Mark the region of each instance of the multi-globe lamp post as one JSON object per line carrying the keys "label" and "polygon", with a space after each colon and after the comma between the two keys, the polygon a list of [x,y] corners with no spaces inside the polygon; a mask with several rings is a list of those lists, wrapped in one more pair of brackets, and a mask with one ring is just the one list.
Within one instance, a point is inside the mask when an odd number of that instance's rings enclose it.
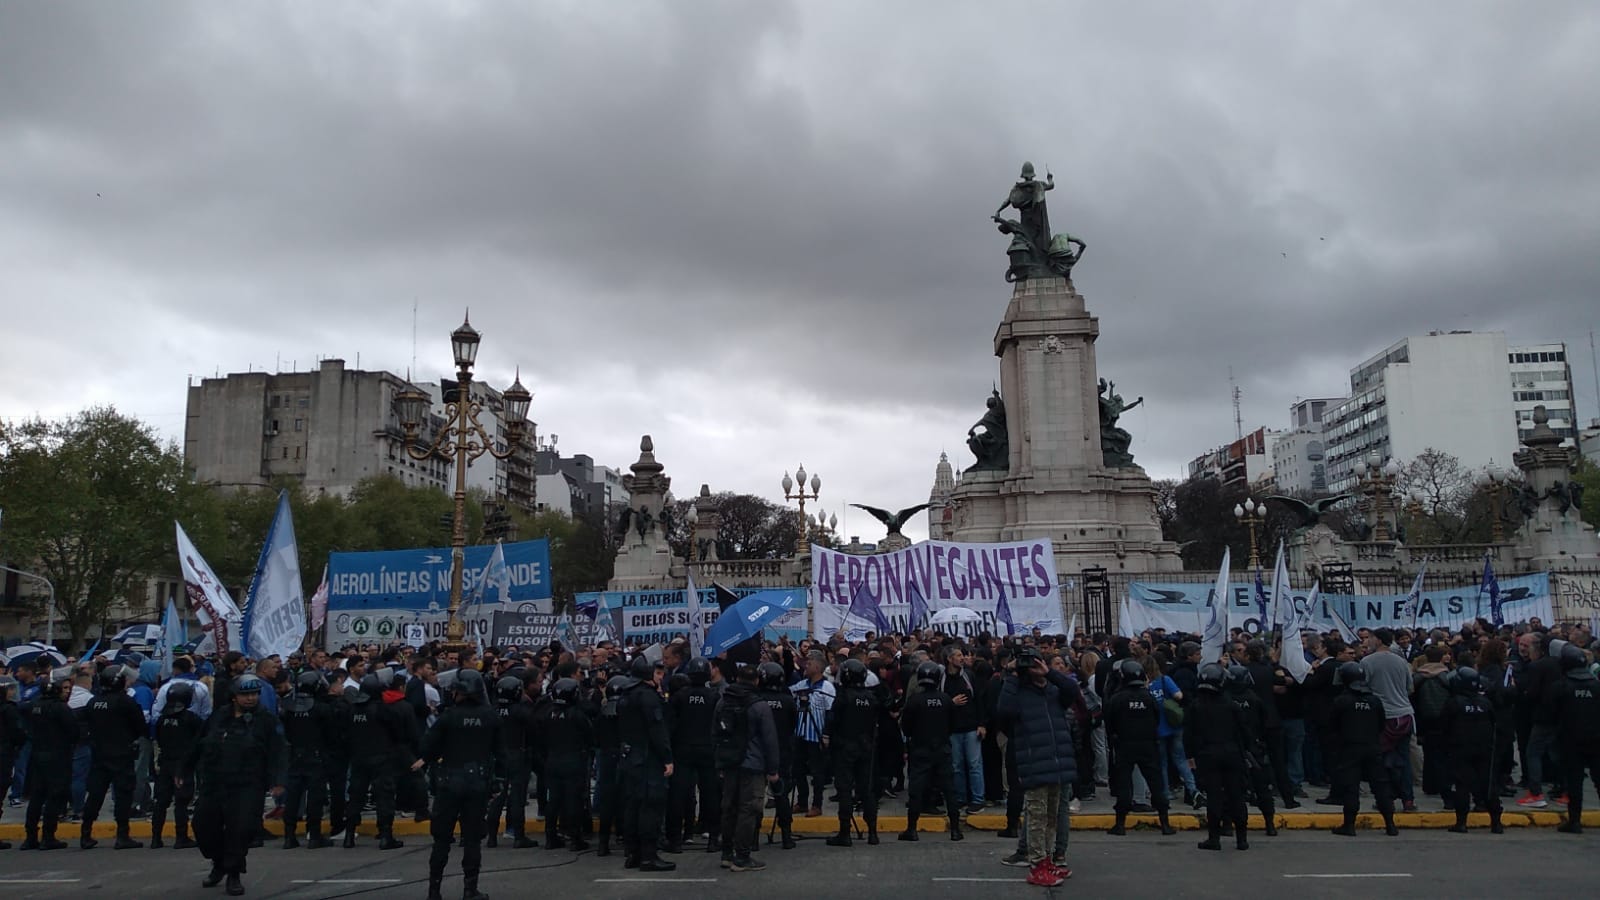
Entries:
{"label": "multi-globe lamp post", "polygon": [[1252,499],[1248,497],[1240,504],[1236,504],[1234,511],[1235,517],[1248,527],[1250,542],[1249,566],[1252,570],[1260,567],[1260,562],[1258,536],[1258,529],[1265,525],[1266,513],[1265,503],[1258,504]]}
{"label": "multi-globe lamp post", "polygon": [[1367,497],[1373,514],[1373,527],[1372,536],[1375,541],[1386,542],[1394,539],[1388,514],[1401,469],[1397,461],[1390,459],[1386,464],[1377,452],[1373,451],[1364,458],[1357,459],[1352,468],[1359,482],[1359,491]]}
{"label": "multi-globe lamp post", "polygon": [[781,482],[786,501],[798,501],[799,525],[796,548],[797,556],[805,554],[808,550],[808,522],[805,512],[805,503],[809,500],[816,501],[820,492],[821,481],[819,475],[812,475],[810,481],[810,494],[806,492],[807,482],[807,474],[802,464],[797,470],[793,479],[786,471]]}
{"label": "multi-globe lamp post", "polygon": [[495,441],[478,420],[482,405],[471,399],[470,384],[481,335],[466,321],[450,335],[458,379],[455,400],[445,402],[445,424],[424,449],[417,442],[419,428],[432,406],[432,397],[410,383],[394,397],[394,407],[402,425],[406,452],[414,459],[421,460],[437,457],[453,459],[455,466],[453,502],[451,587],[444,650],[459,653],[467,649],[464,624],[459,614],[463,591],[466,532],[466,474],[470,462],[486,454],[496,459],[507,459],[517,452],[524,440],[531,395],[517,377],[512,386],[502,393],[506,443],[503,450],[495,448]]}
{"label": "multi-globe lamp post", "polygon": [[1505,540],[1504,523],[1506,516],[1506,495],[1520,473],[1516,470],[1500,468],[1492,462],[1476,477],[1477,485],[1488,494],[1491,505],[1492,527],[1491,541],[1498,544]]}

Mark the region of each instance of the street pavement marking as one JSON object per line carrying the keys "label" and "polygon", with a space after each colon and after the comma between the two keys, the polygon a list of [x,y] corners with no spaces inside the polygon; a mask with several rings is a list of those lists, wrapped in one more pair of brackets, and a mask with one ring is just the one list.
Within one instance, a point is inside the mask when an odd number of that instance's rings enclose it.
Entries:
{"label": "street pavement marking", "polygon": [[379,878],[373,879],[351,878],[330,878],[328,879],[300,879],[292,880],[291,884],[390,884],[401,883],[403,879],[395,878]]}
{"label": "street pavement marking", "polygon": [[34,885],[41,884],[58,884],[79,883],[83,879],[75,878],[6,878],[0,880],[0,884]]}
{"label": "street pavement marking", "polygon": [[1009,878],[993,877],[934,877],[930,880],[937,882],[987,883],[1016,883],[1026,880],[1020,877]]}
{"label": "street pavement marking", "polygon": [[1283,874],[1284,878],[1400,878],[1413,877],[1411,873],[1324,873],[1320,874]]}
{"label": "street pavement marking", "polygon": [[620,884],[625,883],[715,883],[719,880],[715,878],[658,878],[639,877],[635,878],[595,878],[594,883]]}

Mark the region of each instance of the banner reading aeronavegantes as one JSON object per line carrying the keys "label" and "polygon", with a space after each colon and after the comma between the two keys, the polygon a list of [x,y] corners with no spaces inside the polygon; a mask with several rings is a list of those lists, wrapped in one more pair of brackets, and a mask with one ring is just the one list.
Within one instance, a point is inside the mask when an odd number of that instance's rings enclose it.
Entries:
{"label": "banner reading aeronavegantes", "polygon": [[847,637],[858,640],[873,624],[858,616],[846,615],[853,601],[876,604],[897,632],[926,624],[912,621],[912,606],[925,604],[929,614],[953,607],[965,607],[979,614],[980,619],[956,629],[966,633],[1006,634],[997,612],[1003,595],[1018,633],[1037,627],[1046,633],[1058,633],[1062,626],[1057,574],[1051,541],[1043,540],[982,544],[927,541],[893,553],[859,556],[813,546],[811,598],[814,636],[827,637],[843,626]]}

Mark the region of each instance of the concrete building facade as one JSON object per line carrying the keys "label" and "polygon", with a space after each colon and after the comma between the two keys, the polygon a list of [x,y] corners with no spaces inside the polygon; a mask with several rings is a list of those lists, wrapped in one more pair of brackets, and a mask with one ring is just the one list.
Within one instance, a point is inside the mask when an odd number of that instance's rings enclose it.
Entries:
{"label": "concrete building facade", "polygon": [[1323,422],[1327,411],[1342,402],[1343,398],[1312,398],[1298,401],[1290,407],[1290,431],[1279,436],[1273,445],[1272,462],[1275,489],[1284,495],[1319,496],[1328,493],[1326,462],[1326,445],[1323,434]]}
{"label": "concrete building facade", "polygon": [[1552,431],[1563,438],[1564,446],[1574,446],[1578,433],[1572,377],[1565,343],[1552,343],[1509,348],[1508,359],[1518,444],[1522,444],[1534,429],[1533,412],[1535,406],[1544,405],[1549,418],[1548,425]]}
{"label": "concrete building facade", "polygon": [[[469,464],[467,478],[467,489],[477,488],[489,496],[531,513],[538,509],[537,483],[534,476],[537,434],[537,425],[530,421],[524,426],[524,439],[519,450],[504,460],[485,454]],[[480,406],[479,422],[490,436],[496,452],[506,452],[508,430],[504,415],[502,392],[480,381],[473,380],[469,387],[470,400]],[[459,392],[459,381],[444,378],[439,382],[419,383],[418,387],[432,398],[434,415],[442,421],[446,411],[445,403],[455,402]]]}

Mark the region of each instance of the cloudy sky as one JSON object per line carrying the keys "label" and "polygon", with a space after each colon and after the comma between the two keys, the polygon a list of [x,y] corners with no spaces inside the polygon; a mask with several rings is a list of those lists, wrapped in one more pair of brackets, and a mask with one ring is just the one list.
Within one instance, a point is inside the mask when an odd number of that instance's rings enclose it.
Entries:
{"label": "cloudy sky", "polygon": [[[1281,425],[1296,397],[1339,394],[1350,366],[1406,334],[1436,329],[1505,330],[1512,340],[1569,340],[1582,419],[1596,414],[1588,339],[1600,310],[1600,7],[1590,3],[990,3],[726,2],[8,3],[0,8],[0,288],[7,329],[0,417],[62,414],[108,402],[180,437],[187,378],[340,358],[402,372],[412,360],[415,303],[420,374],[435,379],[449,362],[447,336],[467,306],[485,336],[479,369],[502,387],[520,364],[542,434],[559,433],[561,449],[625,468],[647,432],[682,493],[701,484],[776,497],[781,474],[801,462],[823,476],[825,504],[909,505],[926,498],[940,450],[967,465],[964,437],[999,370],[989,343],[1006,303],[1004,239],[987,221],[1025,158],[1056,174],[1051,221],[1090,245],[1074,280],[1101,321],[1100,370],[1147,404],[1125,417],[1139,461],[1158,478],[1233,435],[1228,368],[1238,377],[1247,425]],[[848,532],[878,537],[879,527],[853,512]]]}

